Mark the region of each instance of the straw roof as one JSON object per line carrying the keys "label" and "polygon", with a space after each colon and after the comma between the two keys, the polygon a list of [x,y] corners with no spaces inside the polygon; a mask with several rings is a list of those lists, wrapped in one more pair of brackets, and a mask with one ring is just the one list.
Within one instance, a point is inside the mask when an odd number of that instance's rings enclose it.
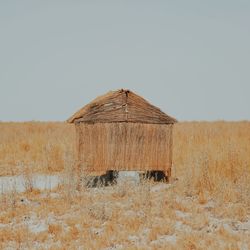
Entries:
{"label": "straw roof", "polygon": [[172,124],[178,121],[163,112],[158,108],[154,106],[144,99],[136,94],[129,90],[125,90],[121,89],[116,91],[111,91],[104,95],[97,98],[85,106],[68,119],[67,122],[72,123],[87,122],[85,123],[110,122],[136,122],[141,123],[164,124]]}

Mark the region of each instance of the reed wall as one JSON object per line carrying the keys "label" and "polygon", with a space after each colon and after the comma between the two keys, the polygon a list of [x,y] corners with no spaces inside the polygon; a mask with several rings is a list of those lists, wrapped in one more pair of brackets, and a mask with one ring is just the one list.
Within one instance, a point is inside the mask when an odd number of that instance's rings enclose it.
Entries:
{"label": "reed wall", "polygon": [[80,123],[76,124],[77,146],[79,164],[82,169],[86,171],[126,170],[135,170],[139,171],[158,170],[169,172],[172,162],[172,129],[173,125],[159,124],[128,123],[126,122],[116,122],[114,123],[95,123],[91,124],[87,123]]}

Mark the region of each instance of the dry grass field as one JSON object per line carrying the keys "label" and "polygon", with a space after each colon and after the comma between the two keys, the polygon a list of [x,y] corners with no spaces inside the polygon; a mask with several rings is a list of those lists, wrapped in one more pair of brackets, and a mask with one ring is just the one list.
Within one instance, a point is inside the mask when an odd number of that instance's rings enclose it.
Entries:
{"label": "dry grass field", "polygon": [[[138,183],[127,180],[112,186],[95,188],[87,188],[83,185],[80,190],[76,189],[74,166],[75,131],[73,126],[63,123],[45,123],[32,122],[28,123],[0,123],[0,177],[18,175],[23,175],[26,184],[24,192],[19,192],[13,187],[10,192],[0,192],[0,249],[185,249],[250,249],[250,122],[185,122],[176,124],[174,130],[173,181],[169,183],[155,183],[151,181],[145,181]],[[58,174],[62,181],[55,187],[44,190],[39,189],[34,186],[31,177],[36,174]]]}

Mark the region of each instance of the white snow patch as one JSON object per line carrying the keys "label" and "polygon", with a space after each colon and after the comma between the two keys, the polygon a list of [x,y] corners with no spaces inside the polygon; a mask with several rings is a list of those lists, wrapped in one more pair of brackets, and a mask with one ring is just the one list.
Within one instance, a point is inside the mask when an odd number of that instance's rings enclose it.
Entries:
{"label": "white snow patch", "polygon": [[158,236],[156,240],[151,241],[150,244],[155,245],[165,245],[170,243],[174,245],[176,244],[176,236],[174,235],[162,235]]}
{"label": "white snow patch", "polygon": [[187,232],[192,232],[193,231],[191,227],[182,223],[183,222],[177,221],[175,224],[175,229],[180,231],[184,231],[183,230]]}
{"label": "white snow patch", "polygon": [[172,184],[160,183],[158,184],[157,184],[151,187],[151,191],[153,192],[157,192],[169,189],[170,187],[171,189]]}
{"label": "white snow patch", "polygon": [[246,221],[248,222],[244,222],[240,224],[238,228],[240,229],[238,230],[249,231],[250,233],[250,220]]}
{"label": "white snow patch", "polygon": [[210,211],[215,207],[216,203],[212,200],[208,201],[203,207],[205,209],[209,211]]}
{"label": "white snow patch", "polygon": [[129,235],[128,238],[128,240],[134,243],[138,242],[139,241],[139,237],[134,235]]}
{"label": "white snow patch", "polygon": [[97,235],[103,234],[101,233],[105,230],[102,228],[90,228],[91,232]]}
{"label": "white snow patch", "polygon": [[248,245],[247,243],[242,242],[238,242],[238,246],[240,250],[249,250]]}
{"label": "white snow patch", "polygon": [[30,231],[34,233],[39,233],[45,231],[49,230],[48,229],[48,225],[44,222],[40,222],[42,223],[34,224],[36,225],[32,224],[28,226]]}
{"label": "white snow patch", "polygon": [[[15,191],[18,192],[24,192],[25,190],[25,184],[27,180],[24,175],[20,175],[18,176],[14,176],[0,177],[0,190],[1,194]],[[33,188],[44,190],[45,189],[52,189],[56,187],[60,183],[60,179],[58,175],[33,175],[30,181]]]}
{"label": "white snow patch", "polygon": [[120,250],[124,249],[124,246],[121,244],[115,244],[114,246],[103,249],[106,250]]}
{"label": "white snow patch", "polygon": [[226,223],[223,223],[223,228],[228,232],[232,234],[237,234],[237,231],[235,231],[230,227],[231,226]]}
{"label": "white snow patch", "polygon": [[186,218],[192,215],[190,213],[186,213],[179,210],[176,210],[175,212],[178,217],[181,218]]}
{"label": "white snow patch", "polygon": [[176,235],[163,235],[159,237],[159,239],[165,241],[169,242],[173,244],[176,244]]}
{"label": "white snow patch", "polygon": [[120,183],[124,181],[131,181],[135,183],[140,183],[140,176],[139,172],[135,171],[119,171],[118,175],[117,182]]}

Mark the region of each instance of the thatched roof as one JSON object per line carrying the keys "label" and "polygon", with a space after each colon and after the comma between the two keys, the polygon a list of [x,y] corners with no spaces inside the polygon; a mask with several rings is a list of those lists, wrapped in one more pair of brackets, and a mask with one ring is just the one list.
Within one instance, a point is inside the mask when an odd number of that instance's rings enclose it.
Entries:
{"label": "thatched roof", "polygon": [[142,123],[165,124],[172,124],[178,121],[163,112],[158,108],[152,105],[147,101],[141,97],[129,90],[125,90],[121,89],[116,91],[111,91],[104,95],[97,98],[85,106],[77,112],[71,117],[67,121],[70,123],[74,123],[85,122],[89,123],[104,122],[135,122]]}

